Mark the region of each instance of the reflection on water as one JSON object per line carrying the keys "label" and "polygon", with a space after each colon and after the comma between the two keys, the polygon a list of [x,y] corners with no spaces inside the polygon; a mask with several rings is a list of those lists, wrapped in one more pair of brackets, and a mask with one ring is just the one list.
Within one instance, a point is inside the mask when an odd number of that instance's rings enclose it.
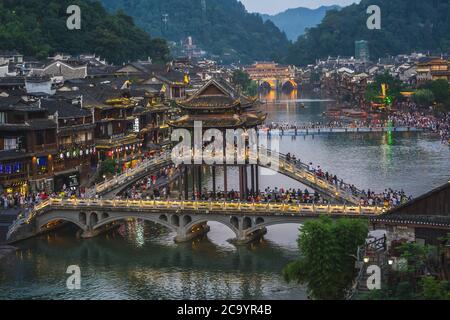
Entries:
{"label": "reflection on water", "polygon": [[[149,224],[128,222],[125,227],[98,238],[87,240],[76,240],[73,230],[55,233],[21,243],[17,255],[0,265],[0,298],[107,299],[206,299],[221,298],[244,299],[304,299],[306,294],[299,286],[286,284],[281,277],[281,269],[297,255],[297,245],[298,225],[283,225],[270,227],[264,241],[248,247],[237,248],[226,241],[234,235],[228,228],[218,223],[210,223],[211,231],[205,239],[187,244],[178,245],[173,243],[173,235]],[[361,188],[379,190],[389,187],[403,189],[409,194],[418,195],[450,179],[450,149],[426,133],[392,133],[340,134],[291,137],[282,137],[280,151],[293,153],[304,162],[312,162]],[[299,91],[277,96],[277,92],[272,91],[262,99],[270,102],[261,106],[268,115],[268,121],[281,122],[311,122],[322,121],[322,113],[330,106],[334,106],[334,101],[316,101]],[[65,286],[67,265],[80,265],[82,273],[82,289],[78,291],[68,291]],[[261,177],[261,188],[278,186],[298,188],[298,183],[281,175]],[[237,182],[229,179],[230,188],[237,188]],[[218,172],[218,187],[221,188],[222,178]],[[230,170],[230,178],[237,175]]]}
{"label": "reflection on water", "polygon": [[[211,224],[212,230],[208,237],[188,244],[173,244],[173,235],[151,224],[142,222],[127,222],[124,231],[116,230],[108,234],[89,240],[79,240],[74,236],[75,231],[68,227],[50,235],[45,235],[22,243],[16,255],[0,266],[0,299],[27,298],[38,298],[76,299],[83,298],[120,299],[219,299],[288,298],[304,298],[304,292],[296,286],[284,284],[279,273],[284,266],[296,256],[294,243],[286,243],[286,246],[277,244],[268,239],[247,247],[236,248],[223,239],[223,235],[232,236],[231,231],[216,223]],[[78,291],[69,291],[65,289],[66,269],[68,265],[79,265],[82,273],[82,289]]]}

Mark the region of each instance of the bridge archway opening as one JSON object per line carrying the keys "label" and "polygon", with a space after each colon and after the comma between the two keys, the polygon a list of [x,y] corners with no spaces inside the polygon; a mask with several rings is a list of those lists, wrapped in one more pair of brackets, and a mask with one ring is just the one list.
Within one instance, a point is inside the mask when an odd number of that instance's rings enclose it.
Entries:
{"label": "bridge archway opening", "polygon": [[232,216],[230,219],[230,223],[237,229],[239,229],[239,221],[237,217],[236,216]]}
{"label": "bridge archway opening", "polygon": [[183,219],[183,226],[187,226],[188,224],[192,222],[192,219],[190,215],[184,215],[182,221]]}
{"label": "bridge archway opening", "polygon": [[291,91],[297,89],[298,85],[295,81],[291,80],[286,80],[282,85],[282,90],[287,91]]}
{"label": "bridge archway opening", "polygon": [[257,226],[258,225],[264,223],[264,219],[262,217],[258,217],[255,222]]}
{"label": "bridge archway opening", "polygon": [[273,243],[277,245],[281,245],[297,249],[297,241],[304,222],[292,222],[280,221],[270,222],[266,221],[266,222],[260,224],[256,224],[248,231],[249,233],[254,232],[261,228],[266,228],[267,232],[263,238],[268,241]]}
{"label": "bridge archway opening", "polygon": [[180,219],[178,215],[172,215],[170,219],[171,224],[176,226],[179,227],[180,225]]}
{"label": "bridge archway opening", "polygon": [[66,226],[70,229],[74,231],[73,234],[74,234],[80,230],[84,230],[84,225],[82,224],[78,221],[73,220],[62,217],[56,217],[39,224],[39,231],[42,232],[47,232],[55,230]]}
{"label": "bridge archway opening", "polygon": [[80,212],[79,215],[79,220],[81,224],[86,225],[87,219],[86,213],[84,212]]}
{"label": "bridge archway opening", "polygon": [[91,227],[95,230],[109,224],[116,223],[129,223],[137,225],[140,224],[140,225],[148,223],[152,223],[160,226],[166,229],[170,232],[176,232],[176,228],[163,218],[164,216],[167,220],[167,216],[164,214],[158,217],[152,216],[143,217],[141,216],[115,216],[117,217],[112,216],[104,220],[99,221],[99,223]]}
{"label": "bridge archway opening", "polygon": [[109,214],[105,212],[104,213],[103,212],[101,216],[102,220],[109,218]]}
{"label": "bridge archway opening", "polygon": [[244,230],[248,229],[252,227],[252,222],[250,217],[244,217],[243,222],[243,228]]}
{"label": "bridge archway opening", "polygon": [[260,89],[264,91],[270,91],[275,88],[275,85],[269,81],[262,81],[260,84]]}
{"label": "bridge archway opening", "polygon": [[99,219],[98,220],[98,216],[96,212],[94,212],[90,214],[90,225],[93,226],[97,224]]}
{"label": "bridge archway opening", "polygon": [[159,219],[166,222],[168,221],[167,215],[163,214],[159,216]]}

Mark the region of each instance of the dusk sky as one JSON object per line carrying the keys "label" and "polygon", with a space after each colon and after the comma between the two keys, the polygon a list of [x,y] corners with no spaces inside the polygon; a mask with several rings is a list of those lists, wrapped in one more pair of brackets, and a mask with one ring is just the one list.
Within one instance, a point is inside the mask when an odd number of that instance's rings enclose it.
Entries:
{"label": "dusk sky", "polygon": [[285,10],[289,8],[306,7],[311,8],[316,8],[322,5],[330,5],[337,4],[343,6],[351,4],[355,2],[359,2],[359,0],[240,0],[245,6],[249,12],[257,12],[262,13],[275,14]]}

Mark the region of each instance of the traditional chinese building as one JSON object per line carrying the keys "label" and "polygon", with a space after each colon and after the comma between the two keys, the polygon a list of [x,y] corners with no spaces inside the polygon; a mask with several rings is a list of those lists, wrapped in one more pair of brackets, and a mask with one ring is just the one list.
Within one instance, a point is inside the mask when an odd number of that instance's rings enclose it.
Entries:
{"label": "traditional chinese building", "polygon": [[[184,115],[168,124],[174,128],[183,128],[193,132],[195,123],[201,122],[203,131],[210,129],[217,129],[221,131],[224,137],[226,129],[242,129],[245,131],[252,128],[256,130],[257,126],[264,122],[266,115],[262,113],[258,110],[258,100],[247,97],[239,92],[230,84],[224,80],[213,80],[208,82],[192,96],[185,100],[177,102]],[[239,186],[240,196],[242,200],[246,199],[250,193],[255,193],[259,191],[258,164],[249,164],[248,159],[246,159],[244,164],[226,164],[224,160],[221,164],[211,164],[213,191],[214,198],[216,195],[216,166],[222,166],[224,175],[224,193],[228,194],[227,171],[229,166],[237,166],[239,169]],[[208,165],[203,162],[202,164],[181,164],[184,175],[184,198],[188,199],[189,172],[192,179],[192,194],[196,194],[201,197],[202,193],[202,168]],[[229,151],[226,150],[226,142],[224,138],[223,147],[224,154]],[[244,138],[247,148],[249,140]],[[192,148],[194,145],[193,140],[191,142]],[[234,156],[234,149],[232,145],[233,153]],[[250,176],[250,185],[248,182]]]}
{"label": "traditional chinese building", "polygon": [[417,75],[417,83],[419,84],[423,83],[427,81],[442,79],[450,81],[450,70],[448,61],[440,58],[425,58],[420,61],[417,65],[416,69]]}
{"label": "traditional chinese building", "polygon": [[95,125],[92,113],[87,110],[82,108],[79,102],[68,99],[57,99],[53,98],[41,100],[41,106],[46,109],[57,125],[56,135],[57,133],[58,152],[57,156],[54,160],[54,187],[55,191],[60,191],[66,188],[77,188],[89,180],[92,173],[91,169],[96,163],[96,155],[94,135]]}
{"label": "traditional chinese building", "polygon": [[56,122],[48,118],[48,111],[40,106],[39,101],[29,102],[24,100],[19,96],[0,97],[0,184],[4,190],[10,193],[17,192],[25,194],[31,191],[45,191],[49,192],[53,191],[54,160],[58,153],[56,134],[57,127]]}

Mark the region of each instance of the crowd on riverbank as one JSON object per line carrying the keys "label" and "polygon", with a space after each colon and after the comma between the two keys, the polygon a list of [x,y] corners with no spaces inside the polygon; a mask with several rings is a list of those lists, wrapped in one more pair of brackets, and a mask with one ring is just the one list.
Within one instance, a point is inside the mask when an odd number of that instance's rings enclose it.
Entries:
{"label": "crowd on riverbank", "polygon": [[31,208],[37,204],[49,198],[84,198],[84,193],[78,188],[63,188],[61,192],[58,193],[56,192],[49,193],[44,191],[38,192],[30,192],[26,194],[17,193],[5,193],[0,196],[0,206],[2,209],[21,208]]}
{"label": "crowd on riverbank", "polygon": [[441,117],[437,117],[433,115],[418,111],[411,111],[407,112],[397,111],[390,114],[388,118],[394,125],[399,126],[406,126],[413,127],[436,133],[440,135],[442,141],[448,141],[450,134],[450,113],[443,113]]}

